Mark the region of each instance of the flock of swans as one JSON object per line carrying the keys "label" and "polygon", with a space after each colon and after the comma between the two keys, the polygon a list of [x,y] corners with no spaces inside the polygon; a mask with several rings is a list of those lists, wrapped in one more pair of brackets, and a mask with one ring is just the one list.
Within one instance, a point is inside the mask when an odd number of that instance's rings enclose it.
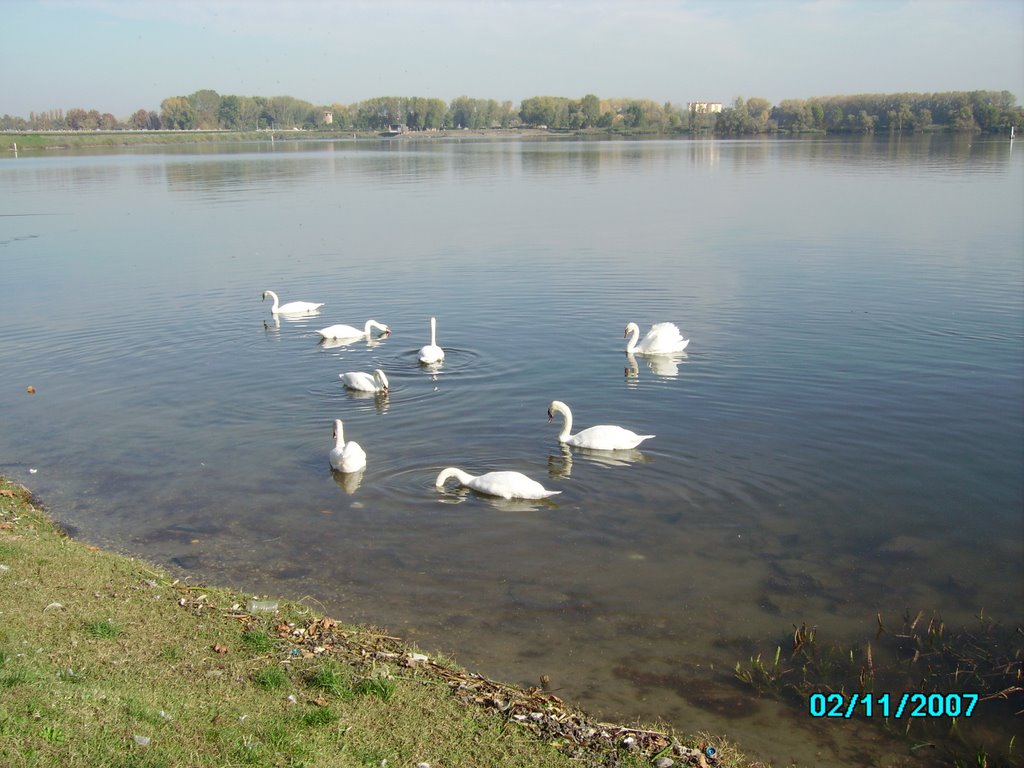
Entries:
{"label": "flock of swans", "polygon": [[[481,493],[506,499],[539,500],[561,493],[543,487],[540,483],[517,471],[495,471],[475,476],[455,467],[448,467],[439,472],[434,486],[441,490],[450,479]],[[641,435],[618,425],[596,425],[572,434],[573,420],[572,412],[563,401],[554,400],[548,406],[548,423],[552,422],[557,413],[564,417],[558,439],[561,444],[593,450],[610,451],[630,450],[656,435]],[[626,350],[629,355],[670,355],[682,352],[689,344],[675,324],[667,322],[654,324],[641,341],[639,325],[629,322],[625,329],[624,338],[630,337]],[[357,442],[344,440],[343,422],[338,418],[334,422],[335,447],[329,453],[330,466],[336,471],[347,474],[362,471],[366,466],[366,453]],[[392,332],[389,327],[370,318],[362,329],[349,325],[332,325],[316,331],[324,341],[356,341],[371,337],[375,329],[385,336]],[[389,383],[384,370],[376,369],[371,372],[347,372],[339,374],[342,384],[354,391],[388,393]],[[277,294],[268,290],[263,293],[263,300],[273,298],[272,315],[298,317],[316,314],[324,304],[300,301],[280,304]],[[436,341],[436,318],[430,317],[431,334],[430,343],[419,350],[418,359],[423,364],[437,364],[444,360],[445,352]]]}

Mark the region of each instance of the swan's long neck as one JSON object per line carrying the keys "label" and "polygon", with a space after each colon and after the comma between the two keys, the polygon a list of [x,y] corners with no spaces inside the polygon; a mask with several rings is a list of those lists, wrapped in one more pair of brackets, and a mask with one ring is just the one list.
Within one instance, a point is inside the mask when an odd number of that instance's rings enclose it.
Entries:
{"label": "swan's long neck", "polygon": [[271,310],[273,312],[277,312],[279,308],[279,299],[276,293],[268,290],[269,291],[265,291],[265,298],[268,294],[273,300],[273,304]]}
{"label": "swan's long neck", "polygon": [[638,325],[631,323],[626,327],[626,332],[632,334],[627,346],[627,352],[630,353],[634,352],[637,346],[640,331]]}
{"label": "swan's long neck", "polygon": [[568,406],[560,401],[554,401],[549,408],[554,413],[561,413],[564,418],[563,426],[559,434],[558,438],[560,442],[564,442],[569,438],[573,422],[572,414]]}
{"label": "swan's long neck", "polygon": [[343,425],[341,420],[335,420],[335,437],[336,443],[335,447],[339,449],[344,446],[344,442]]}
{"label": "swan's long neck", "polygon": [[452,477],[456,478],[460,484],[465,485],[469,483],[475,477],[457,468],[453,467],[449,467],[441,471],[435,482],[435,486],[439,488],[444,486],[445,482]]}
{"label": "swan's long neck", "polygon": [[374,372],[374,379],[378,387],[379,387],[385,390],[389,389],[389,383],[383,371],[377,368]]}
{"label": "swan's long neck", "polygon": [[432,317],[430,321],[431,329],[431,346],[436,346],[436,318]]}

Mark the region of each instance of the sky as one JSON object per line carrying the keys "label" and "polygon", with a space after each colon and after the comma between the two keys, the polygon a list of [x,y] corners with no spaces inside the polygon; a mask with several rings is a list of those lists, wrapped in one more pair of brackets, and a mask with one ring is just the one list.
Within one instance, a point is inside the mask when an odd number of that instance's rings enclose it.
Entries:
{"label": "sky", "polygon": [[602,98],[646,98],[661,102],[718,101],[729,104],[737,98],[762,97],[775,104],[784,99],[864,93],[1006,90],[1024,100],[1024,0],[504,0],[277,0],[0,0],[0,113],[23,117],[53,109],[97,109],[123,119],[140,109],[158,110],[163,99],[209,88],[222,95],[295,97],[316,105],[347,104],[378,96],[425,96],[449,101],[460,95],[515,103],[539,94],[578,98],[591,92]]}

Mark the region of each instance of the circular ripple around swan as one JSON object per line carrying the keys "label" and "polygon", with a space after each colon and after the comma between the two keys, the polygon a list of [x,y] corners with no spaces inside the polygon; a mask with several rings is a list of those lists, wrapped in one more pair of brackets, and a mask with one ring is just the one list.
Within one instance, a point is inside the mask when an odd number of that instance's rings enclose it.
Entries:
{"label": "circular ripple around swan", "polygon": [[[399,469],[378,469],[377,481],[381,484],[373,490],[390,508],[403,507],[421,514],[428,511],[436,514],[459,513],[472,514],[482,511],[527,511],[557,508],[557,497],[545,500],[507,500],[478,493],[450,481],[443,490],[436,488],[434,483],[439,472],[443,467],[437,464],[421,463],[412,467],[406,466]],[[498,469],[497,467],[476,467],[463,462],[462,466],[472,474],[481,474]],[[546,480],[537,470],[534,474],[539,480]],[[458,465],[453,463],[444,466]]]}
{"label": "circular ripple around swan", "polygon": [[459,384],[464,382],[475,386],[486,381],[498,379],[503,373],[498,364],[475,350],[461,349],[447,349],[444,361],[434,365],[421,364],[417,358],[418,349],[400,351],[395,355],[376,347],[367,355],[360,350],[332,357],[333,374],[310,382],[306,390],[311,395],[328,398],[333,401],[339,401],[338,392],[346,393],[346,400],[361,406],[368,402],[359,394],[351,394],[338,379],[339,374],[349,371],[371,371],[378,368],[384,371],[389,381],[389,389],[386,402],[392,406],[401,403],[425,401],[433,397],[454,395]]}

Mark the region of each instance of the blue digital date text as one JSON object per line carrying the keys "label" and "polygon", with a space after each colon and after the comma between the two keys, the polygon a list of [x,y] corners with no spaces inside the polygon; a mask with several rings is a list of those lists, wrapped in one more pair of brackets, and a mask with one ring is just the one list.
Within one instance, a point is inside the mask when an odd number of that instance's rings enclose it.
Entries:
{"label": "blue digital date text", "polygon": [[816,718],[841,718],[848,719],[856,715],[867,717],[896,718],[971,717],[979,700],[979,693],[950,693],[946,694],[932,693],[872,694],[812,693],[808,701],[810,716]]}

